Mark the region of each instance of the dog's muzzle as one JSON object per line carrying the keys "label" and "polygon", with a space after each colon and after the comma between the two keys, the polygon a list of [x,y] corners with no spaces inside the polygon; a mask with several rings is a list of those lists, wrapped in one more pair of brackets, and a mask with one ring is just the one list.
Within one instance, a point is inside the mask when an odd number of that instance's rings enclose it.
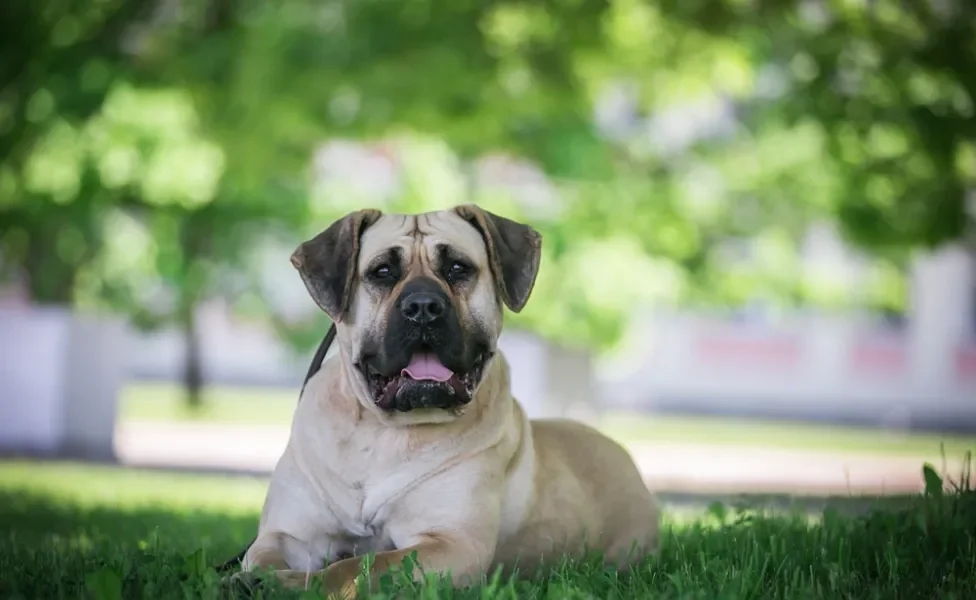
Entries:
{"label": "dog's muzzle", "polygon": [[428,279],[419,278],[405,285],[389,319],[386,335],[381,351],[365,352],[357,364],[365,377],[373,402],[383,410],[404,412],[425,408],[450,409],[469,404],[483,376],[485,367],[492,354],[487,345],[467,342],[450,298],[437,283]]}

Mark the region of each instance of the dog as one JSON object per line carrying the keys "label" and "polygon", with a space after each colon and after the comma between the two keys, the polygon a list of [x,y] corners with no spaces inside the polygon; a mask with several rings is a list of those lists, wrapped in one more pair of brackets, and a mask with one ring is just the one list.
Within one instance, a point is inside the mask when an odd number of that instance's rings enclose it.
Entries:
{"label": "dog", "polygon": [[659,508],[626,449],[594,429],[570,420],[529,420],[510,390],[509,366],[497,347],[505,308],[519,313],[531,296],[541,261],[541,235],[531,227],[470,205],[416,215],[386,214],[369,209],[348,214],[297,248],[291,259],[313,300],[334,321],[338,350],[308,381],[295,412],[288,444],[273,472],[255,540],[245,554],[238,580],[268,569],[287,587],[302,589],[317,581],[327,593],[353,598],[366,553],[374,557],[365,570],[373,582],[413,553],[423,571],[445,574],[458,586],[475,584],[495,571],[532,573],[563,559],[599,552],[608,566],[623,570],[659,550]]}

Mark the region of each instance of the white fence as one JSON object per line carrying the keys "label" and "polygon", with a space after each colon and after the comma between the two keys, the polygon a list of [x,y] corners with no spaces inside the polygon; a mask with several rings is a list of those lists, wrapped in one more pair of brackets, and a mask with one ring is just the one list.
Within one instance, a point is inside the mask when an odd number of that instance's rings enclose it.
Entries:
{"label": "white fence", "polygon": [[620,404],[673,409],[864,421],[897,425],[915,424],[976,429],[976,263],[965,249],[951,247],[918,258],[913,267],[910,313],[904,328],[881,328],[872,320],[854,313],[826,315],[794,314],[770,324],[731,321],[693,314],[656,312],[643,322],[633,336],[649,342],[633,350],[640,358],[630,372],[607,380],[608,398]]}
{"label": "white fence", "polygon": [[967,424],[976,429],[976,340],[961,340],[944,349],[937,379],[931,376],[932,361],[920,355],[911,331],[875,331],[851,317],[796,317],[773,328],[735,323],[687,314],[658,314],[647,324],[648,352],[638,371],[616,378],[607,397],[611,403],[654,408],[865,421],[905,426],[911,422]]}

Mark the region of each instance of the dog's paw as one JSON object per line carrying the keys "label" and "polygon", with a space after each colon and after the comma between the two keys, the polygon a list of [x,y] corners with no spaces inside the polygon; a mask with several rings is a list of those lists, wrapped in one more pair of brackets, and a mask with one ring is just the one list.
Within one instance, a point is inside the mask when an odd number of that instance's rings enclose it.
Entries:
{"label": "dog's paw", "polygon": [[253,598],[258,590],[264,585],[262,579],[257,573],[248,571],[241,571],[228,576],[221,579],[222,598]]}
{"label": "dog's paw", "polygon": [[322,581],[321,572],[309,572],[293,570],[279,570],[274,572],[274,576],[278,583],[285,588],[293,590],[312,590],[320,594],[322,598],[330,600],[354,600],[357,596],[357,588],[354,580],[346,581]]}
{"label": "dog's paw", "polygon": [[355,581],[350,581],[340,584],[335,584],[326,587],[323,591],[323,596],[329,600],[354,600],[359,596],[357,586]]}
{"label": "dog's paw", "polygon": [[332,600],[353,600],[358,597],[357,577],[359,574],[357,570],[342,567],[348,567],[349,563],[343,564],[338,563],[331,567],[324,573],[323,588],[326,597]]}

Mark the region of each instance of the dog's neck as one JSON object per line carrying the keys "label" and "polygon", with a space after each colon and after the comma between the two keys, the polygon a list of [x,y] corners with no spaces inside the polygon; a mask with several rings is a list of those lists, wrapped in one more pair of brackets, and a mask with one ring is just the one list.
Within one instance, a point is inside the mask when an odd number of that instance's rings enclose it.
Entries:
{"label": "dog's neck", "polygon": [[[446,422],[413,425],[401,422],[392,422],[382,413],[364,404],[355,393],[356,381],[347,378],[342,359],[338,356],[327,360],[320,372],[310,380],[293,421],[290,445],[305,464],[327,463],[338,455],[337,448],[342,447],[346,453],[358,451],[369,454],[378,446],[386,449],[387,468],[396,469],[394,463],[401,460],[414,460],[428,452],[450,455],[458,448],[465,448],[472,452],[478,452],[504,444],[514,431],[517,437],[523,433],[523,426],[512,423],[524,421],[524,415],[509,391],[509,368],[501,354],[496,354],[486,369],[485,376],[472,401],[462,412]],[[343,470],[342,465],[333,465],[334,469]]]}

